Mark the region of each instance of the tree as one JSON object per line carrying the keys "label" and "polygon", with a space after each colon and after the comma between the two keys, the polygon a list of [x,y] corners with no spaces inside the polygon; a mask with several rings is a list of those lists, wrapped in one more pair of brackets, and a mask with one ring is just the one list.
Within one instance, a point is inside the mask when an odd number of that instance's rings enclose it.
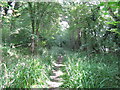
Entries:
{"label": "tree", "polygon": [[[41,3],[37,2],[33,2],[35,3],[28,2],[29,10],[30,17],[31,19],[32,34],[32,36],[33,34],[32,39],[31,49],[33,54],[36,46],[36,49],[38,45],[37,45],[39,41],[38,37],[40,36],[38,35],[41,35],[39,30],[43,30],[47,29],[47,30],[51,28],[50,24],[51,26],[51,24],[54,25],[55,23],[55,26],[58,22],[57,21],[61,12],[61,8],[60,4],[55,3],[51,3],[39,2]],[[47,27],[50,27],[48,28],[46,28],[46,27],[47,24]],[[36,36],[36,40],[35,38]]]}

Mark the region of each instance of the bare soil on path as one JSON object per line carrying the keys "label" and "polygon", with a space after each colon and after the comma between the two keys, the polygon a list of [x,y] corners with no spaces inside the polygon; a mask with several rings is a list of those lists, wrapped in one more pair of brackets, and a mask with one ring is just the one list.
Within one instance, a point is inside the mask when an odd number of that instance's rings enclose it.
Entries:
{"label": "bare soil on path", "polygon": [[63,79],[59,77],[64,74],[60,69],[61,67],[66,66],[62,64],[63,58],[63,56],[58,56],[58,61],[57,59],[56,63],[53,63],[53,67],[52,74],[50,77],[50,81],[45,82],[47,83],[49,88],[59,88],[63,83]]}

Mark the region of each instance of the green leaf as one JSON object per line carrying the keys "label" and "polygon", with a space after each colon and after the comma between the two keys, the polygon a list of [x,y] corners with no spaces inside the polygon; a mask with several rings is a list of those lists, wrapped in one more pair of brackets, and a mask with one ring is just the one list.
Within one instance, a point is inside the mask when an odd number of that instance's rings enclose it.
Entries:
{"label": "green leaf", "polygon": [[108,15],[110,13],[105,12],[104,15]]}
{"label": "green leaf", "polygon": [[100,6],[104,6],[104,4],[106,3],[102,2],[98,5]]}
{"label": "green leaf", "polygon": [[108,22],[105,24],[111,24],[115,25],[119,23],[120,23],[120,21],[116,21],[112,22]]}
{"label": "green leaf", "polygon": [[108,5],[115,5],[113,4],[117,5],[117,2],[108,2]]}
{"label": "green leaf", "polygon": [[106,11],[107,11],[109,10],[105,7],[101,10]]}

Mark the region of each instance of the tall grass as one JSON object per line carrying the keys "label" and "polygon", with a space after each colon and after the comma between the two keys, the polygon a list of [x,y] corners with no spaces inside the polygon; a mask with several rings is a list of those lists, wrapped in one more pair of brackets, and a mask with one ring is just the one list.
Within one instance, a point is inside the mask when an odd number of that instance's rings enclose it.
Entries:
{"label": "tall grass", "polygon": [[[24,55],[16,52],[16,50],[13,50],[9,48],[9,50],[6,50],[8,51],[2,54],[4,54],[3,56],[3,60],[1,64],[0,65],[2,67],[2,71],[0,79],[2,82],[0,86],[0,87],[5,88],[40,88],[47,87],[46,81],[50,80],[49,79],[49,75],[52,67],[51,66],[51,62],[52,58],[50,58],[51,56],[50,57],[47,53],[46,55],[47,51],[44,54],[44,56],[33,56],[35,57],[28,55]],[[11,53],[13,55],[8,55]],[[9,54],[8,52],[9,51]]]}
{"label": "tall grass", "polygon": [[3,59],[1,64],[0,65],[2,68],[2,72],[0,75],[0,79],[2,82],[0,85],[0,87],[5,88],[44,88],[48,87],[46,81],[49,81],[50,79],[50,74],[53,67],[52,66],[52,62],[56,60],[58,55],[61,54],[64,56],[64,60],[63,60],[66,67],[62,67],[63,72],[65,73],[62,77],[64,81],[64,84],[60,87],[67,88],[113,88],[120,87],[120,84],[118,83],[120,79],[118,70],[118,59],[115,55],[109,54],[104,55],[102,54],[94,54],[93,56],[89,57],[83,52],[78,53],[67,51],[64,50],[64,49],[56,47],[52,47],[52,49],[48,51],[48,50],[44,48],[45,49],[42,48],[38,50],[38,56],[32,56],[29,54],[27,54],[27,51],[24,51],[24,53],[19,53],[23,51],[20,51],[18,54],[18,50],[14,49],[10,49],[9,47],[4,47],[3,50]]}
{"label": "tall grass", "polygon": [[62,76],[64,80],[64,85],[63,83],[62,87],[67,88],[113,88],[120,87],[119,84],[118,80],[116,78],[117,74],[119,74],[118,69],[118,58],[114,56],[109,54],[107,55],[94,55],[90,58],[91,57],[86,57],[86,55],[81,53],[72,53],[70,54],[71,53],[67,54],[66,55],[64,58],[64,62],[65,60],[64,64],[67,66],[64,68],[63,67],[63,71],[67,73],[66,74]]}

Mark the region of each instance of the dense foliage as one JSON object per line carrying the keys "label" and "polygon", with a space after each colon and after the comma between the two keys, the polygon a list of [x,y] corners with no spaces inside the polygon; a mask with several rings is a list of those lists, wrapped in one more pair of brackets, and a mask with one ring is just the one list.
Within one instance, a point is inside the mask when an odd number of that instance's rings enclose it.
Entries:
{"label": "dense foliage", "polygon": [[30,88],[34,87],[40,88],[44,88],[48,87],[46,81],[49,81],[52,68],[52,62],[57,61],[57,56],[62,55],[64,59],[63,63],[67,66],[61,68],[65,74],[61,76],[64,80],[64,84],[60,87],[67,88],[116,88],[120,87],[119,80],[120,82],[120,75],[119,71],[120,65],[119,57],[120,49],[120,1],[118,2],[72,2],[64,1],[63,3],[53,2],[6,2],[0,1],[0,29],[2,32],[2,43],[0,43],[0,48],[2,51],[2,59],[0,65],[2,69],[1,71],[0,78],[2,82],[0,86],[4,88]]}

